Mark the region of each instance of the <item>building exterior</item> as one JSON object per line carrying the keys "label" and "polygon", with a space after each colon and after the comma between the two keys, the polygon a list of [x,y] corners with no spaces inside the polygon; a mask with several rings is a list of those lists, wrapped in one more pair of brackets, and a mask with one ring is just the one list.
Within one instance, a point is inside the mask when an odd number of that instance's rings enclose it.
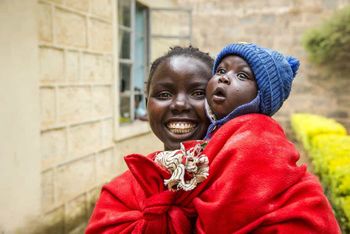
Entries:
{"label": "building exterior", "polygon": [[309,29],[319,25],[332,14],[335,10],[340,9],[350,4],[350,0],[314,0],[310,1],[298,0],[265,0],[233,1],[211,0],[207,1],[201,0],[177,0],[178,4],[183,7],[190,7],[192,11],[193,45],[210,52],[213,56],[227,43],[238,41],[254,42],[267,47],[271,47],[288,55],[292,55],[301,59],[301,66],[298,75],[293,84],[291,95],[282,108],[275,116],[284,126],[288,126],[290,114],[296,112],[309,112],[335,118],[350,129],[349,117],[350,113],[350,101],[348,93],[350,92],[350,77],[346,73],[343,77],[326,75],[319,67],[315,66],[308,61],[306,52],[301,43],[303,33]]}
{"label": "building exterior", "polygon": [[131,153],[146,153],[162,149],[162,145],[151,132],[147,123],[138,119],[145,111],[143,87],[151,61],[167,51],[168,47],[174,45],[187,45],[191,42],[195,46],[214,55],[227,43],[235,41],[252,41],[301,58],[303,65],[290,99],[276,117],[286,128],[289,115],[295,111],[313,112],[336,118],[350,128],[350,86],[348,81],[317,80],[318,74],[315,67],[307,62],[306,55],[300,43],[301,34],[307,29],[316,25],[334,11],[350,3],[348,0],[280,1],[265,0],[235,1],[209,0],[25,0],[1,0],[0,5],[0,92],[1,113],[0,122],[0,189],[0,233],[82,233],[102,185],[126,169],[122,156]]}

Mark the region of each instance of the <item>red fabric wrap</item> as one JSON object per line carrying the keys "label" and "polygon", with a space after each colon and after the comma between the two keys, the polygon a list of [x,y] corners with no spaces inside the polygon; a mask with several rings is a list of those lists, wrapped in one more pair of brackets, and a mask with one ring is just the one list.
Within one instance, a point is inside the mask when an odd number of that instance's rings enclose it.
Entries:
{"label": "red fabric wrap", "polygon": [[[209,177],[192,191],[169,192],[164,186],[164,180],[169,178],[170,174],[153,162],[156,152],[146,157],[134,154],[126,157],[125,160],[130,170],[115,179],[103,187],[101,194],[89,222],[86,233],[193,233],[196,229],[197,233],[340,233],[339,228],[329,204],[316,177],[308,173],[305,166],[295,166],[299,156],[293,145],[286,138],[282,129],[272,118],[258,114],[249,114],[234,119],[222,126],[214,135],[203,152],[209,159]],[[196,143],[186,143],[186,148]]]}

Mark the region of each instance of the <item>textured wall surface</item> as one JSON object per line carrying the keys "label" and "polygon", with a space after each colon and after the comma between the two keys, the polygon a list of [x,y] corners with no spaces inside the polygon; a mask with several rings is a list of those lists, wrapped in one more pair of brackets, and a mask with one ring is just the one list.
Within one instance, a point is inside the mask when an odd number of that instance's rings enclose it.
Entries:
{"label": "textured wall surface", "polygon": [[[113,60],[115,55],[113,51],[113,9],[116,3],[111,0],[74,0],[70,1],[56,0],[38,0],[38,35],[41,120],[41,150],[42,164],[41,203],[43,217],[42,224],[34,228],[39,232],[48,232],[53,229],[63,233],[74,232],[81,233],[85,227],[88,216],[99,193],[101,185],[122,172],[125,168],[122,158],[125,154],[133,152],[145,153],[160,148],[161,144],[149,144],[155,140],[150,134],[141,136],[115,143],[114,136],[113,114],[115,102],[113,89],[116,75],[113,68]],[[138,150],[129,145],[140,145]]]}
{"label": "textured wall surface", "polygon": [[176,0],[180,6],[193,9],[193,44],[203,50],[208,51],[214,56],[226,43],[241,41],[254,42],[264,46],[273,48],[286,54],[298,57],[301,61],[300,72],[295,80],[291,95],[282,108],[275,116],[281,123],[286,124],[292,112],[311,112],[335,118],[344,124],[350,131],[350,76],[344,73],[344,77],[330,77],[323,72],[319,68],[308,63],[306,53],[301,44],[302,34],[308,29],[318,25],[332,14],[334,10],[339,9],[350,3],[350,0],[314,0],[310,1],[297,0],[289,1],[265,0],[233,1],[223,0]]}
{"label": "textured wall surface", "polygon": [[64,232],[69,232],[83,227],[88,215],[89,202],[96,198],[101,184],[111,177],[116,160],[113,139],[113,94],[113,55],[112,40],[113,36],[112,25],[112,1],[83,0],[57,1],[38,1],[38,31],[41,120],[41,145],[42,167],[41,199],[42,209],[46,224],[55,224],[61,227]]}

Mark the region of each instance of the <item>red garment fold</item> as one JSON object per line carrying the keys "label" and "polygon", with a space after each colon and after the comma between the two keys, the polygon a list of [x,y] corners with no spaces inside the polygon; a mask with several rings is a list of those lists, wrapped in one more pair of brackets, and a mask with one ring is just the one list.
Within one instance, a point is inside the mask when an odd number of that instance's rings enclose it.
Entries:
{"label": "red garment fold", "polygon": [[[296,166],[299,155],[292,143],[288,141],[282,129],[272,118],[258,114],[251,114],[238,117],[223,125],[214,135],[203,151],[209,160],[209,177],[197,186],[194,190],[186,192],[182,191],[174,192],[168,191],[164,185],[164,179],[168,179],[170,175],[167,171],[153,162],[156,152],[146,157],[139,155],[129,155],[126,159],[129,170],[103,187],[101,194],[89,222],[86,233],[208,233],[323,233],[341,233],[328,201],[317,178],[306,171],[306,166]],[[191,147],[196,143],[191,141],[186,147]]]}
{"label": "red garment fold", "polygon": [[164,184],[164,178],[170,177],[169,172],[155,164],[153,160],[155,154],[145,157],[141,155],[134,154],[124,157],[129,170],[108,184],[103,187],[101,194],[90,220],[86,233],[188,233],[193,227],[195,220],[195,212],[193,206],[188,208],[189,202],[184,202],[176,204],[176,200],[188,195],[181,191],[177,193],[166,190]]}

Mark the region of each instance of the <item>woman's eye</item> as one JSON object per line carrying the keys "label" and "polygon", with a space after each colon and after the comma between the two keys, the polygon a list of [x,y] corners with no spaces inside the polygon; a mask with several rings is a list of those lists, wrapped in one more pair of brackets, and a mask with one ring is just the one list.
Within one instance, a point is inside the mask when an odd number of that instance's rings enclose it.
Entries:
{"label": "woman's eye", "polygon": [[218,68],[216,74],[225,74],[226,72],[226,70],[222,68]]}
{"label": "woman's eye", "polygon": [[171,93],[167,92],[163,91],[165,92],[160,92],[157,96],[157,98],[162,100],[166,100],[171,98]]}
{"label": "woman's eye", "polygon": [[204,98],[205,96],[205,91],[203,90],[197,90],[193,92],[192,95],[193,96],[197,98]]}
{"label": "woman's eye", "polygon": [[237,76],[240,80],[245,80],[249,78],[248,75],[247,75],[244,73],[238,73]]}

